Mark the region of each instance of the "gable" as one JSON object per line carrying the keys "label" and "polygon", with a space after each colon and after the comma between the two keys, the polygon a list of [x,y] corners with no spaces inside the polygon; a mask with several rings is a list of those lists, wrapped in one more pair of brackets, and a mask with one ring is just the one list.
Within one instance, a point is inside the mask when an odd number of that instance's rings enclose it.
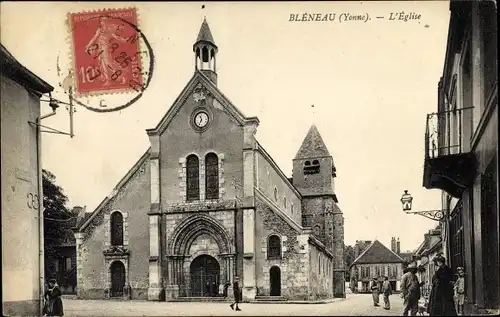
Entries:
{"label": "gable", "polygon": [[82,232],[92,221],[95,217],[101,213],[105,206],[107,206],[116,196],[128,183],[140,168],[149,158],[151,149],[149,148],[120,181],[114,188],[112,192],[104,198],[104,199],[94,211],[89,215],[85,215],[83,219],[80,221],[80,225],[77,226],[76,230]]}
{"label": "gable", "polygon": [[146,130],[149,135],[155,135],[162,134],[172,121],[186,101],[195,91],[197,89],[201,89],[205,90],[214,97],[214,102],[213,106],[216,108],[220,108],[226,111],[238,124],[242,126],[247,122],[256,121],[258,122],[258,118],[254,117],[245,117],[241,111],[235,107],[227,97],[216,87],[214,83],[201,72],[196,70],[193,76],[161,120],[155,128]]}
{"label": "gable", "polygon": [[352,265],[359,264],[385,263],[402,263],[405,261],[401,257],[386,247],[378,240],[374,240],[354,261]]}

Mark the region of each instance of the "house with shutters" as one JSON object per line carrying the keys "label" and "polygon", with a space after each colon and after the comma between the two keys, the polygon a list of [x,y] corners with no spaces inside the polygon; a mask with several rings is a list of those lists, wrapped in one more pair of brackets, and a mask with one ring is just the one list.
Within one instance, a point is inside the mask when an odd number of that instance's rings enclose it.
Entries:
{"label": "house with shutters", "polygon": [[218,87],[216,65],[218,50],[206,19],[192,48],[195,62],[193,76],[156,127],[147,130],[150,146],[112,191],[90,215],[83,218],[76,230],[78,297],[86,299],[120,298],[159,301],[198,297],[218,297],[220,285],[239,277],[243,300],[254,300],[265,297],[282,300],[291,299],[310,300],[345,296],[343,256],[344,250],[344,218],[335,193],[334,182],[336,171],[333,160],[316,126],[311,126],[293,161],[293,175],[289,179],[255,137],[259,122],[258,118],[245,116]]}
{"label": "house with shutters", "polygon": [[[379,241],[376,239],[373,241],[361,241],[363,245],[361,246],[362,250],[352,263],[350,268],[351,276],[351,282],[354,286],[354,292],[362,293],[371,292],[371,286],[374,278],[381,281],[384,277],[388,276],[393,291],[400,291],[400,280],[402,276],[404,259],[395,252],[385,246]],[[367,246],[366,242],[370,242]]]}

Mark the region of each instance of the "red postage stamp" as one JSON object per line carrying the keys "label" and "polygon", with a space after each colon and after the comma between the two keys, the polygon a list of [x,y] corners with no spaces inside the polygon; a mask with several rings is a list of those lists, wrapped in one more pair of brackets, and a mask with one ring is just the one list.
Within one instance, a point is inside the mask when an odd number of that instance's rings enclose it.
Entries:
{"label": "red postage stamp", "polygon": [[69,18],[72,40],[72,51],[76,93],[80,95],[89,95],[135,91],[139,91],[143,86],[143,72],[141,63],[140,32],[137,26],[137,12],[135,8],[113,9],[94,12],[70,13]]}

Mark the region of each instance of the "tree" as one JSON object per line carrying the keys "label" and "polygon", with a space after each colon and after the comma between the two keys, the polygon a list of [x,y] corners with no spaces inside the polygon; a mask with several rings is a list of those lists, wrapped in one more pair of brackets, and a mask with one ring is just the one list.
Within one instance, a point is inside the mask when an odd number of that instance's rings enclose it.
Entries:
{"label": "tree", "polygon": [[348,245],[349,246],[345,246],[344,251],[344,260],[346,271],[346,281],[350,281],[350,271],[349,269],[354,260],[354,249],[352,246]]}
{"label": "tree", "polygon": [[68,199],[63,190],[60,186],[56,184],[56,176],[47,170],[43,170],[42,175],[44,218],[44,233],[45,271],[46,278],[51,278],[55,276],[55,261],[58,257],[57,246],[64,242],[65,238],[67,237],[77,215],[73,214],[66,206]]}

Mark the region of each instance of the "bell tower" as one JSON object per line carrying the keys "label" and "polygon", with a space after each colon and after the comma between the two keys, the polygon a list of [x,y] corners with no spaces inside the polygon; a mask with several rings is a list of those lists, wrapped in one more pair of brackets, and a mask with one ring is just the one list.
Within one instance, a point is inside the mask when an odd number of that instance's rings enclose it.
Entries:
{"label": "bell tower", "polygon": [[345,284],[343,255],[344,251],[344,220],[343,213],[337,205],[338,202],[334,187],[334,179],[336,175],[336,170],[333,159],[328,150],[316,126],[312,125],[302,143],[293,161],[293,184],[302,195],[302,225],[312,229],[315,236],[325,244],[326,248],[334,254],[333,269],[333,293],[335,297],[345,297]]}
{"label": "bell tower", "polygon": [[216,59],[218,48],[214,40],[209,27],[206,17],[202,24],[196,41],[193,45],[193,51],[195,54],[195,69],[200,71],[206,76],[215,84],[217,84]]}

